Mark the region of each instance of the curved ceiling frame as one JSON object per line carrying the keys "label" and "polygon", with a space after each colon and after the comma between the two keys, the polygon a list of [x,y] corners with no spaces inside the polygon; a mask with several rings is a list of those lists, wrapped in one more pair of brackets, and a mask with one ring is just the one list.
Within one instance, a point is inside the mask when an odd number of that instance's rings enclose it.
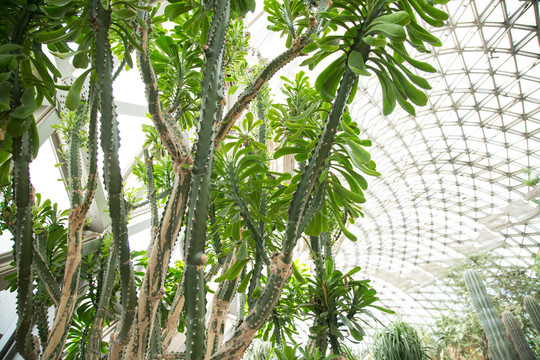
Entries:
{"label": "curved ceiling frame", "polygon": [[[388,117],[383,117],[376,79],[369,79],[359,90],[360,95],[350,108],[363,134],[373,141],[372,156],[383,176],[371,180],[364,211],[366,215],[350,228],[359,238],[358,242],[340,241],[339,263],[360,265],[374,282],[383,303],[414,322],[432,322],[429,317],[438,314],[436,310],[453,309],[451,290],[442,278],[445,269],[457,259],[479,251],[494,251],[503,256],[498,265],[520,264],[529,265],[540,244],[540,212],[527,195],[531,189],[523,183],[525,168],[540,171],[540,38],[538,2],[523,2],[507,4],[504,0],[493,0],[488,2],[451,1],[445,6],[450,18],[445,28],[432,30],[443,42],[441,49],[433,48],[431,54],[416,54],[424,61],[431,63],[439,72],[427,76],[433,88],[428,94],[428,104],[413,117],[398,109]],[[429,316],[414,316],[413,309],[425,308]],[[431,276],[430,281],[414,280]]]}

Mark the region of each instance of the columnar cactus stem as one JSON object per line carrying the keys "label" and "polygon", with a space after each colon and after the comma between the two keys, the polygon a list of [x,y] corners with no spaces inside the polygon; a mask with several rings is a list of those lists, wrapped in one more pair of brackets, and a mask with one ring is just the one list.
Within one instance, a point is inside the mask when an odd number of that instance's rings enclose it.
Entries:
{"label": "columnar cactus stem", "polygon": [[88,360],[97,360],[101,359],[101,354],[103,329],[106,317],[109,310],[109,306],[115,279],[116,271],[118,264],[118,260],[113,247],[111,248],[104,272],[102,282],[100,297],[93,324],[88,345]]}
{"label": "columnar cactus stem", "polygon": [[535,328],[538,335],[540,335],[540,306],[538,303],[532,296],[529,295],[525,297],[524,301],[524,305],[526,310],[529,315],[534,327]]}
{"label": "columnar cactus stem", "polygon": [[[79,113],[77,118],[69,136],[67,157],[69,178],[69,191],[71,203],[68,228],[68,246],[66,264],[63,283],[58,305],[56,309],[56,314],[43,355],[43,359],[57,359],[61,357],[77,301],[79,290],[80,266],[82,255],[82,233],[87,213],[94,195],[97,172],[97,128],[95,110],[91,109],[89,136],[90,165],[86,195],[83,188],[81,165],[79,132],[85,116]],[[96,93],[95,88],[92,84],[90,92],[92,98],[90,102],[95,107],[95,99]]]}
{"label": "columnar cactus stem", "polygon": [[187,217],[185,240],[185,248],[186,260],[184,270],[186,274],[185,279],[186,314],[187,318],[186,341],[186,359],[203,359],[205,352],[205,302],[204,265],[206,258],[204,254],[205,248],[206,230],[209,205],[210,176],[214,158],[215,136],[214,126],[221,115],[223,95],[223,74],[222,65],[226,31],[228,26],[230,10],[230,0],[214,2],[213,16],[209,34],[212,34],[206,46],[206,63],[203,73],[199,127],[197,134],[197,141],[194,146],[195,151],[192,175],[192,182],[189,194],[189,205]]}
{"label": "columnar cactus stem", "polygon": [[292,258],[292,251],[301,230],[301,224],[307,224],[310,219],[310,215],[305,217],[309,198],[314,188],[318,183],[319,177],[331,149],[338,126],[340,122],[353,85],[357,77],[349,67],[346,67],[345,72],[341,80],[337,95],[325,125],[309,161],[294,193],[288,213],[288,219],[285,239],[282,246],[282,251],[284,255],[284,261],[289,263]]}
{"label": "columnar cactus stem", "polygon": [[[175,164],[186,163],[190,163],[188,147],[183,138],[177,124],[172,121],[164,109],[160,100],[156,74],[152,66],[149,55],[148,32],[150,28],[150,24],[147,20],[147,28],[139,28],[142,41],[141,42],[142,51],[137,51],[137,59],[139,66],[142,79],[145,85],[145,90],[150,116],[159,135],[161,140]],[[147,11],[142,17],[148,17]]]}
{"label": "columnar cactus stem", "polygon": [[536,357],[532,351],[526,339],[523,331],[518,321],[511,312],[505,311],[502,315],[502,321],[509,335],[514,348],[518,354],[520,360],[536,360]]}
{"label": "columnar cactus stem", "polygon": [[[225,280],[219,283],[219,285],[214,295],[208,330],[207,342],[209,347],[207,348],[205,359],[209,359],[219,348],[222,342],[225,328],[225,322],[227,318],[228,309],[233,298],[236,293],[235,291],[238,284],[239,277],[237,277],[233,280]],[[224,262],[222,273],[225,273],[234,263],[236,256],[236,249],[229,253],[227,261]]]}
{"label": "columnar cactus stem", "polygon": [[184,216],[190,173],[182,167],[176,167],[173,187],[162,217],[159,229],[155,234],[155,239],[148,255],[147,269],[142,282],[137,309],[137,327],[132,333],[131,340],[129,345],[128,352],[133,359],[143,357],[147,349],[149,338],[155,324],[152,319],[155,317],[170,260],[173,245],[180,230],[182,217]]}
{"label": "columnar cactus stem", "polygon": [[464,277],[465,283],[471,296],[472,302],[479,318],[481,324],[486,334],[488,341],[488,348],[492,357],[496,360],[516,360],[517,356],[507,336],[503,326],[482,282],[478,273],[474,269],[470,269],[465,272]]}
{"label": "columnar cactus stem", "polygon": [[14,237],[15,257],[18,271],[17,276],[17,306],[18,320],[16,334],[16,342],[19,353],[27,360],[36,359],[37,355],[32,342],[31,330],[32,324],[33,301],[32,260],[32,243],[33,239],[32,222],[32,194],[29,170],[29,164],[32,159],[32,150],[28,132],[20,137],[13,139],[13,161],[14,165],[13,176],[13,184],[14,198],[17,209],[15,216],[15,228]]}
{"label": "columnar cactus stem", "polygon": [[122,316],[116,334],[112,340],[109,355],[110,360],[117,359],[129,339],[129,335],[135,314],[135,309],[137,298],[132,264],[130,260],[130,252],[128,240],[126,212],[124,198],[122,192],[122,178],[118,155],[120,143],[117,120],[114,108],[112,89],[112,58],[108,33],[110,24],[110,9],[105,9],[99,0],[91,0],[90,5],[90,21],[94,33],[95,43],[94,47],[97,79],[97,86],[100,96],[101,122],[101,145],[104,157],[104,171],[105,185],[108,192],[110,213],[115,250],[119,261],[121,288]]}
{"label": "columnar cactus stem", "polygon": [[179,282],[177,286],[177,291],[174,298],[169,315],[164,325],[162,332],[162,345],[163,353],[165,353],[173,337],[176,333],[180,315],[184,305],[185,300],[184,293],[184,284],[185,272],[183,272]]}

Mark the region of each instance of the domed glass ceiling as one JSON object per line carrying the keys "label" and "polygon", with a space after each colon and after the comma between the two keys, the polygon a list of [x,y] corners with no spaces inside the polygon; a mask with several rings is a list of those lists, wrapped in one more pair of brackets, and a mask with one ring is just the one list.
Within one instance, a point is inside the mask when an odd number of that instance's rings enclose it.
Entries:
{"label": "domed glass ceiling", "polygon": [[398,109],[387,118],[382,115],[380,92],[374,79],[364,83],[351,111],[366,137],[373,140],[372,157],[377,163],[381,177],[370,181],[365,208],[365,219],[358,221],[352,228],[359,238],[357,243],[343,242],[338,257],[340,263],[360,265],[373,281],[386,305],[404,316],[424,316],[423,322],[436,315],[432,310],[451,308],[452,304],[444,304],[445,299],[451,299],[438,280],[458,258],[490,249],[504,256],[503,267],[505,262],[529,264],[539,245],[540,209],[530,200],[540,195],[521,181],[528,178],[523,169],[531,169],[534,175],[539,168],[540,151],[540,81],[539,14],[537,1],[450,1],[446,7],[450,17],[445,28],[432,30],[443,42],[442,48],[432,48],[432,54],[418,55],[438,69],[438,73],[428,76],[433,89],[428,92],[428,106],[417,109],[417,116],[413,117]]}
{"label": "domed glass ceiling", "polygon": [[[540,209],[531,200],[540,196],[540,192],[524,184],[524,168],[539,172],[540,128],[540,39],[538,3],[533,1],[462,1],[454,0],[444,7],[450,16],[446,27],[431,30],[444,42],[442,48],[433,48],[431,54],[418,54],[437,69],[439,73],[427,75],[431,85],[428,106],[418,109],[415,118],[398,108],[388,117],[382,116],[380,87],[375,77],[362,79],[356,99],[350,109],[364,136],[373,141],[372,156],[382,177],[370,179],[364,218],[350,228],[359,238],[355,244],[346,239],[336,245],[338,267],[362,266],[365,277],[372,279],[384,305],[415,322],[427,323],[442,309],[451,309],[453,305],[441,279],[446,269],[458,259],[485,250],[492,250],[504,256],[501,263],[529,264],[539,245]],[[139,132],[141,124],[147,123],[143,89],[137,71],[123,72],[115,88],[122,138],[130,140],[122,143],[120,158],[127,186],[134,186],[129,174],[135,156],[139,156],[145,138],[131,136],[131,129]],[[43,145],[32,167],[32,178],[37,191],[59,203],[62,208],[67,208],[67,196],[52,163],[60,140],[49,128],[60,120],[50,108],[43,107],[38,126]],[[260,0],[256,12],[246,18],[254,55],[270,60],[284,48],[284,40],[267,30]],[[145,249],[149,222],[146,210],[133,213],[129,229],[132,249]],[[92,211],[91,231],[102,232],[108,223],[104,193],[98,190]],[[293,75],[298,69],[301,59],[286,66],[285,71]],[[10,250],[11,246],[3,240],[0,253]],[[277,89],[282,81],[278,78],[271,81],[271,87]],[[64,67],[65,80],[69,82],[71,69]]]}

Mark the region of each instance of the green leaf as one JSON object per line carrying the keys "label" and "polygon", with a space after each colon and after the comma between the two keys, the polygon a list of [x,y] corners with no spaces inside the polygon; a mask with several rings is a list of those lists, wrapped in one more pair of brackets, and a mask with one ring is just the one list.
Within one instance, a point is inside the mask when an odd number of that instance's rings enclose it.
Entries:
{"label": "green leaf", "polygon": [[360,328],[344,315],[341,313],[339,313],[339,316],[342,321],[344,325],[346,325],[354,339],[358,341],[362,341],[365,335],[364,331]]}
{"label": "green leaf", "polygon": [[377,73],[381,86],[383,102],[383,115],[389,115],[394,110],[396,103],[396,96],[393,83],[388,79],[387,75],[383,73],[378,71]]}
{"label": "green leaf", "polygon": [[14,110],[10,115],[13,118],[21,119],[25,119],[34,113],[37,107],[35,101],[35,95],[33,87],[25,89],[21,98],[21,105]]}
{"label": "green leaf", "polygon": [[343,138],[349,147],[345,149],[355,164],[358,163],[367,163],[371,160],[371,156],[369,152],[366,150],[360,145],[354,141],[347,138]]}
{"label": "green leaf", "polygon": [[248,239],[244,239],[241,244],[237,252],[236,256],[237,260],[244,260],[248,257],[247,240]]}
{"label": "green leaf", "polygon": [[77,78],[71,86],[66,97],[65,104],[66,108],[72,111],[76,110],[80,104],[80,95],[85,79],[92,69],[88,69],[82,74]]}
{"label": "green leaf", "polygon": [[0,83],[0,111],[6,111],[10,109],[10,96],[12,85],[11,83]]}
{"label": "green leaf", "polygon": [[297,266],[295,262],[292,263],[293,274],[297,281],[298,281],[303,284],[307,283],[306,282],[305,278],[303,277],[299,271]]}
{"label": "green leaf", "polygon": [[22,46],[17,44],[3,44],[5,45],[0,45],[0,54],[6,54],[15,50],[23,49],[22,48]]}
{"label": "green leaf", "polygon": [[395,46],[391,44],[390,43],[390,47],[398,54],[413,66],[416,68],[426,72],[434,73],[438,71],[434,68],[434,67],[427,63],[416,60],[411,58],[406,52],[399,49]]}
{"label": "green leaf", "polygon": [[371,26],[378,24],[384,23],[385,24],[395,24],[399,25],[404,26],[408,25],[410,22],[410,18],[407,12],[405,11],[398,11],[390,14],[381,16],[372,21],[370,25]]}
{"label": "green leaf", "polygon": [[334,61],[324,70],[321,73],[317,78],[315,83],[315,87],[319,92],[323,100],[331,102],[334,98],[336,94],[338,86],[342,75],[345,69],[345,63],[346,55],[344,54]]}
{"label": "green leaf", "polygon": [[351,69],[354,72],[359,75],[365,76],[369,76],[372,74],[367,71],[365,64],[362,54],[358,51],[353,51],[349,54],[348,61],[348,65]]}
{"label": "green leaf", "polygon": [[10,181],[11,163],[12,165],[11,159],[10,161],[6,161],[0,165],[0,186],[4,186],[9,185]]}
{"label": "green leaf", "polygon": [[406,39],[406,33],[404,27],[400,25],[396,24],[377,24],[369,28],[365,35],[376,34],[381,34],[385,36],[391,40],[398,43],[403,43]]}
{"label": "green leaf", "polygon": [[386,38],[372,37],[374,36],[369,35],[362,38],[362,40],[368,45],[376,47],[382,47],[386,46],[387,41]]}
{"label": "green leaf", "polygon": [[237,292],[240,293],[245,293],[247,287],[253,271],[249,271],[244,277],[238,286]]}
{"label": "green leaf", "polygon": [[43,6],[44,5],[40,6],[40,8],[47,16],[53,19],[62,19],[65,15],[68,10],[74,8],[70,5],[60,6]]}
{"label": "green leaf", "polygon": [[249,261],[249,259],[244,259],[246,260],[237,261],[221,276],[216,279],[215,282],[220,282],[224,280],[233,280],[237,278],[240,273]]}
{"label": "green leaf", "polygon": [[135,17],[136,16],[136,12],[133,10],[129,8],[121,8],[123,9],[116,10],[112,12],[112,16],[116,17],[120,19],[130,19]]}
{"label": "green leaf", "polygon": [[293,154],[297,154],[305,151],[303,149],[296,147],[282,147],[275,151],[273,159],[277,159],[283,156]]}

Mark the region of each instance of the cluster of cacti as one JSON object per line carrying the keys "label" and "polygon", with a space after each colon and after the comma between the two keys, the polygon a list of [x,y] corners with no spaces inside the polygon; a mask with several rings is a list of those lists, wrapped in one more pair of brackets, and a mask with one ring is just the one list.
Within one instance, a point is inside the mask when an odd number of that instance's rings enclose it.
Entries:
{"label": "cluster of cacti", "polygon": [[[430,66],[409,57],[404,41],[425,52],[425,44],[439,45],[438,40],[417,24],[416,15],[439,27],[448,16],[423,0],[372,0],[303,2],[266,0],[265,5],[274,29],[287,35],[288,49],[265,66],[246,87],[235,104],[225,115],[223,85],[240,56],[225,58],[229,24],[255,8],[255,0],[174,1],[165,8],[165,16],[178,23],[174,39],[156,24],[165,19],[143,1],[129,0],[111,4],[96,0],[29,0],[26,4],[12,0],[0,16],[13,18],[0,46],[0,51],[14,64],[1,69],[11,81],[9,101],[0,96],[2,150],[10,150],[11,158],[0,164],[0,181],[12,166],[12,183],[16,208],[14,232],[18,280],[18,322],[16,340],[20,354],[26,359],[60,359],[80,294],[83,229],[97,182],[98,125],[103,159],[103,176],[111,218],[112,248],[100,274],[97,308],[89,330],[86,358],[101,359],[102,341],[116,286],[120,289],[119,317],[108,343],[108,359],[184,358],[189,359],[239,359],[265,322],[274,321],[278,332],[282,330],[274,309],[293,271],[293,250],[301,236],[311,236],[318,277],[345,278],[331,265],[323,266],[324,253],[331,264],[331,243],[328,232],[335,229],[354,239],[344,226],[345,219],[359,217],[367,183],[359,173],[378,175],[366,147],[371,142],[357,138],[359,130],[347,112],[347,104],[354,97],[360,76],[375,72],[382,85],[384,114],[393,110],[397,101],[407,111],[415,113],[409,100],[418,105],[425,105],[426,95],[416,87],[430,88],[424,79],[408,70],[402,60],[421,70],[432,71]],[[36,130],[32,114],[43,97],[56,104],[54,88],[58,71],[41,51],[43,43],[57,56],[72,57],[72,65],[85,70],[69,89],[64,106],[79,116],[69,135],[67,161],[71,205],[67,238],[67,257],[62,283],[58,286],[42,251],[33,247],[32,200],[29,165],[37,149]],[[145,89],[149,113],[165,155],[172,162],[172,185],[159,194],[168,198],[158,220],[155,174],[148,153],[145,172],[152,226],[144,276],[137,282],[127,232],[129,206],[123,194],[123,180],[118,154],[121,143],[112,84],[124,66],[134,68],[131,53],[135,51]],[[262,93],[269,80],[292,59],[316,50],[304,63],[312,68],[324,58],[338,51],[343,54],[319,76],[312,90],[303,72],[296,80],[311,97],[309,102],[285,110],[285,119],[266,122]],[[282,146],[271,155],[275,158],[292,153],[301,164],[298,175],[270,172],[266,138],[274,135],[271,123],[280,128]],[[35,343],[30,332],[36,317],[43,316],[44,309],[34,311],[32,266],[37,269],[44,286],[35,293],[48,295],[57,308],[51,328],[41,317],[37,323],[42,344]],[[164,308],[162,301],[172,253],[182,226],[184,267],[173,300]],[[343,316],[335,315],[329,323],[333,351],[341,352],[334,327],[345,326],[361,340],[360,330],[353,320],[356,309]],[[236,294],[241,293],[240,318],[230,339],[223,342],[226,315],[230,304]],[[82,179],[79,132],[85,117],[89,117],[87,179]],[[208,331],[205,324],[207,285],[221,271],[219,287],[215,294]],[[184,354],[168,348],[184,313],[186,318]],[[360,283],[350,284],[355,301],[374,300],[374,294]],[[242,129],[237,123],[255,97],[258,101],[258,122],[250,112]],[[196,142],[190,145],[182,132],[196,115]],[[81,90],[88,79],[89,85],[88,102],[81,102]],[[345,188],[332,172],[334,165],[349,184]],[[114,55],[123,58],[114,72]],[[233,128],[243,136],[227,138]],[[336,25],[346,30],[330,36]],[[31,82],[34,69],[42,79]],[[174,73],[163,70],[175,66]]]}
{"label": "cluster of cacti", "polygon": [[[481,324],[485,332],[487,337],[489,353],[495,359],[537,359],[534,353],[531,349],[519,322],[509,310],[502,313],[502,324],[482,281],[478,273],[474,269],[470,269],[465,272],[464,276],[465,282]],[[531,296],[525,296],[524,301],[525,308],[529,314],[531,320],[538,332],[540,321],[540,307],[535,299]]]}
{"label": "cluster of cacti", "polygon": [[536,358],[529,345],[518,321],[511,312],[505,311],[502,315],[502,321],[510,337],[510,339],[517,353],[520,360],[535,360]]}
{"label": "cluster of cacti", "polygon": [[481,324],[486,334],[488,343],[488,348],[491,355],[494,359],[517,359],[517,356],[507,336],[504,328],[479,275],[475,270],[470,269],[465,272],[464,279],[468,290],[471,296],[471,300],[478,315]]}

